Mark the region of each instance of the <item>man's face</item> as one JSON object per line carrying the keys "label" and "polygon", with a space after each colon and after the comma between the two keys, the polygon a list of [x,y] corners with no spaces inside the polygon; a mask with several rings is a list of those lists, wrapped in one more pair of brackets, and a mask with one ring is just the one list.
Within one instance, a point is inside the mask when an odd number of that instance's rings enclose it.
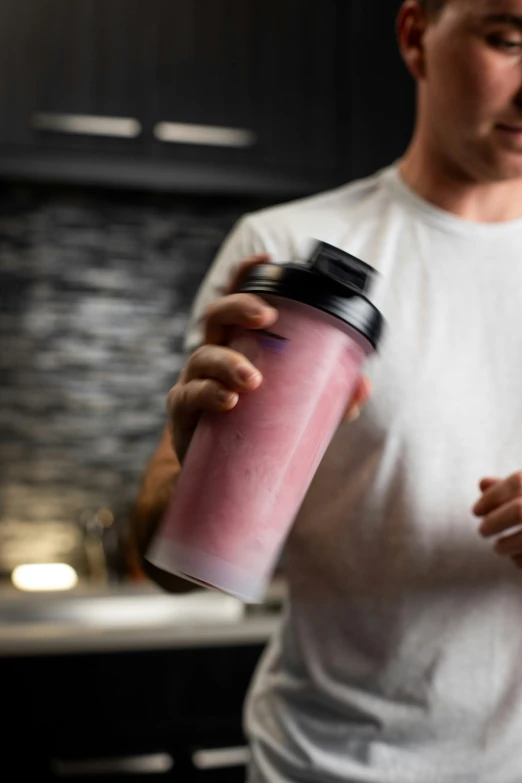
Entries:
{"label": "man's face", "polygon": [[462,175],[483,181],[496,181],[522,177],[522,0],[448,0],[439,17],[430,23],[425,38],[425,75],[420,84],[421,111],[425,120],[424,127],[437,151],[453,166],[457,166]]}

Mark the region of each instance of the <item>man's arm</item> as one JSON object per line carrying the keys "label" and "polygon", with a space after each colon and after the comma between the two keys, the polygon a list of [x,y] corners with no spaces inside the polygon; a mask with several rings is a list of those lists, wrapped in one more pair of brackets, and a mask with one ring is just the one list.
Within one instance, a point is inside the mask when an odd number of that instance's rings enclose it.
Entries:
{"label": "man's arm", "polygon": [[196,585],[182,578],[165,572],[149,563],[145,558],[147,548],[167,507],[181,469],[173,449],[171,435],[168,427],[166,427],[159,445],[149,464],[143,477],[138,498],[133,511],[131,522],[131,547],[144,573],[166,591],[178,593],[194,590]]}

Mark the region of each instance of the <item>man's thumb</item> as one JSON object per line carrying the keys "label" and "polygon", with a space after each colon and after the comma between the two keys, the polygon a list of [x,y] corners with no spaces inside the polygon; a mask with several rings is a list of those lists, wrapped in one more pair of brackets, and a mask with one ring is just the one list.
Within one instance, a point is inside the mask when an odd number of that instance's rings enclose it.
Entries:
{"label": "man's thumb", "polygon": [[491,477],[487,477],[482,479],[479,484],[480,489],[483,493],[490,489],[497,484],[500,483],[501,479]]}

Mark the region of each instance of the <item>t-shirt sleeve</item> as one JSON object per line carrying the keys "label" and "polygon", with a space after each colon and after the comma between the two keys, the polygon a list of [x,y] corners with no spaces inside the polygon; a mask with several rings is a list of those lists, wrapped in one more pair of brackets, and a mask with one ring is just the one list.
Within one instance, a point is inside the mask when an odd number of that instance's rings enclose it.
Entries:
{"label": "t-shirt sleeve", "polygon": [[184,343],[185,354],[189,355],[203,343],[203,320],[207,307],[218,298],[226,294],[242,262],[250,256],[261,253],[271,253],[270,246],[253,224],[253,219],[248,215],[238,221],[224,242],[217,256],[202,283],[194,301],[190,315]]}

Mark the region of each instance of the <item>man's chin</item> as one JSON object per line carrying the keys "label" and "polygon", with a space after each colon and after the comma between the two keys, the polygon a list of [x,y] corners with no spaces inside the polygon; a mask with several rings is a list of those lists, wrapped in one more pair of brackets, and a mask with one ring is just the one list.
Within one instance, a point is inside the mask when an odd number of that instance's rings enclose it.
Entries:
{"label": "man's chin", "polygon": [[504,145],[496,147],[491,158],[491,167],[492,179],[495,181],[508,181],[522,178],[522,145]]}
{"label": "man's chin", "polygon": [[500,181],[505,182],[517,180],[522,180],[522,160],[517,164],[504,164],[498,168],[497,176],[493,177],[495,181]]}
{"label": "man's chin", "polygon": [[516,152],[497,149],[491,156],[490,154],[482,167],[486,180],[492,182],[506,182],[508,181],[522,179],[522,151]]}

